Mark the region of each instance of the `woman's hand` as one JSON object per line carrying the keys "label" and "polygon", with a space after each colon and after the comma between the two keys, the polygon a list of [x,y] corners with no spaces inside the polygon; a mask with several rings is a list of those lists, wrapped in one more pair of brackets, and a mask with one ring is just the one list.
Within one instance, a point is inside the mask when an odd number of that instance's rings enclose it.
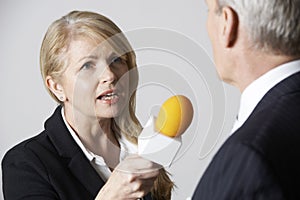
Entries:
{"label": "woman's hand", "polygon": [[99,192],[95,200],[135,200],[143,197],[150,191],[153,186],[153,184],[157,177],[159,173],[161,166],[143,158],[137,155],[133,155],[125,158],[116,168],[112,173],[110,177],[106,183]]}

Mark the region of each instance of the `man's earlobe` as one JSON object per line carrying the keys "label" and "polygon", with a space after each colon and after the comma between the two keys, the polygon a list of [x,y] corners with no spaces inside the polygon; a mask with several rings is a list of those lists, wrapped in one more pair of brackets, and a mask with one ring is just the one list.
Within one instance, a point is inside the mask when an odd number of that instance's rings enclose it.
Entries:
{"label": "man's earlobe", "polygon": [[62,102],[64,102],[66,100],[66,96],[65,95],[64,90],[61,84],[54,80],[51,76],[47,76],[45,80],[46,84],[46,85],[48,88],[56,97],[58,99]]}
{"label": "man's earlobe", "polygon": [[237,39],[238,35],[238,29],[239,21],[237,13],[230,7],[226,7],[226,6],[222,8],[222,15],[223,25],[222,40],[226,48],[227,47],[232,47],[235,43]]}

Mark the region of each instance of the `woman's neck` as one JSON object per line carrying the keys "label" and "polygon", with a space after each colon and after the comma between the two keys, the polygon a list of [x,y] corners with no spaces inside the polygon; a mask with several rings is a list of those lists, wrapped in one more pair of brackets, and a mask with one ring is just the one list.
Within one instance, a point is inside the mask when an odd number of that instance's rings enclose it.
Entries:
{"label": "woman's neck", "polygon": [[112,131],[112,119],[98,119],[95,117],[91,117],[83,114],[73,109],[71,111],[65,108],[64,113],[67,122],[75,132],[85,147],[86,148],[93,153],[102,157],[110,168],[114,168],[119,162],[120,148],[116,134]]}

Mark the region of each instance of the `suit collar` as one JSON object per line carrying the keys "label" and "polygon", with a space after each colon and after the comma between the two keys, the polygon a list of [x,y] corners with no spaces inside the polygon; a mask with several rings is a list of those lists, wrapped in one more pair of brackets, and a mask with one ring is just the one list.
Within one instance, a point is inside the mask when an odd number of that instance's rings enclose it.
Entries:
{"label": "suit collar", "polygon": [[92,166],[72,137],[62,119],[61,112],[62,107],[58,106],[51,117],[45,122],[45,128],[46,132],[57,151],[60,156],[66,158],[68,161],[68,166],[70,170],[77,178],[86,188],[93,196],[96,196],[99,190],[104,184],[104,182],[97,173]]}
{"label": "suit collar", "polygon": [[269,106],[273,106],[276,101],[280,98],[288,94],[294,93],[296,92],[300,92],[300,72],[294,74],[280,82],[272,88],[267,92],[256,106],[253,111],[243,124],[239,126],[235,127],[236,125],[235,123],[232,132],[233,133],[237,132],[239,130],[245,126],[250,120],[255,118],[258,113],[262,112],[266,109],[271,107]]}
{"label": "suit collar", "polygon": [[292,75],[279,83],[274,87],[268,91],[264,97],[259,103],[254,111],[257,112],[273,103],[273,102],[277,100],[283,96],[291,93],[298,92],[300,91],[300,72],[299,72]]}
{"label": "suit collar", "polygon": [[75,154],[80,151],[80,149],[76,144],[63,121],[61,114],[61,112],[62,106],[58,106],[55,110],[51,117],[47,119],[44,126],[48,136],[55,147],[60,156],[65,157],[71,157]]}
{"label": "suit collar", "polygon": [[233,132],[244,123],[264,96],[268,93],[268,91],[285,79],[300,71],[300,60],[296,60],[281,65],[269,71],[255,80],[249,85],[245,89],[241,95],[240,104],[238,115],[233,127],[232,132]]}

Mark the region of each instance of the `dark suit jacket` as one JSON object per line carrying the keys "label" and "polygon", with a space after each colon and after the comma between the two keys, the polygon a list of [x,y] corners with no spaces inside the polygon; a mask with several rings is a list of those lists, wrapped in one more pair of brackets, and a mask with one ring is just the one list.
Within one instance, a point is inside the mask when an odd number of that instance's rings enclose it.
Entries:
{"label": "dark suit jacket", "polygon": [[205,172],[194,193],[193,199],[196,200],[259,200],[300,199],[300,73],[297,73],[282,81],[270,90],[261,100],[243,126],[238,129],[222,146],[215,156]]}
{"label": "dark suit jacket", "polygon": [[[7,200],[27,199],[34,200],[85,200],[94,199],[105,182],[101,179],[79,147],[73,139],[63,121],[61,114],[61,107],[59,106],[51,117],[45,122],[45,129],[42,133],[19,144],[10,150],[5,156],[2,162],[3,182],[3,188],[4,198]],[[145,199],[151,200],[150,193]]]}

